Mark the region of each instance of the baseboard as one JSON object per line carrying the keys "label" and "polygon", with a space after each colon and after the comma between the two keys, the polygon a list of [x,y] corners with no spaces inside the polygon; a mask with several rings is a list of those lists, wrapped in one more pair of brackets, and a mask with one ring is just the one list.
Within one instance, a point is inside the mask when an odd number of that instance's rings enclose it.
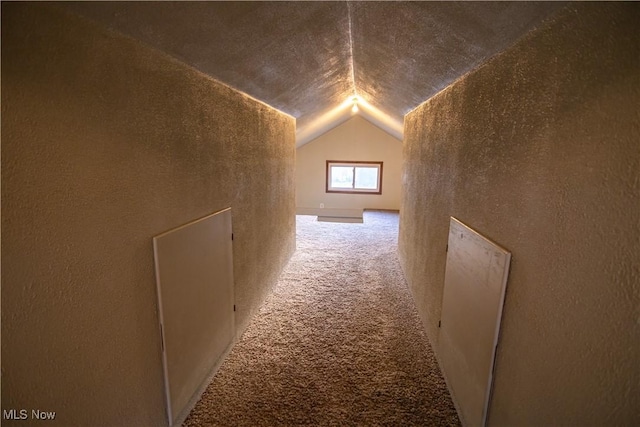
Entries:
{"label": "baseboard", "polygon": [[350,218],[362,218],[363,214],[363,209],[343,208],[313,208],[297,207],[296,210],[296,214],[301,215],[309,215],[327,217]]}
{"label": "baseboard", "polygon": [[395,213],[399,214],[400,211],[397,209],[372,209],[366,208],[365,207],[364,212],[380,212],[391,213]]}
{"label": "baseboard", "polygon": [[318,215],[317,220],[321,222],[330,222],[351,223],[363,223],[363,219],[362,217],[358,218],[354,217],[345,217],[323,216],[319,216]]}

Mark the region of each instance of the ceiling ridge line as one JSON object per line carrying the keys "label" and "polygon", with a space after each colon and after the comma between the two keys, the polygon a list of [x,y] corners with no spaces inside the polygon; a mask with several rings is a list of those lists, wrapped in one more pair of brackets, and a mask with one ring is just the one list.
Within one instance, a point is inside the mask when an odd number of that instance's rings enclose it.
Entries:
{"label": "ceiling ridge line", "polygon": [[353,96],[357,96],[356,84],[355,79],[355,68],[353,50],[352,24],[351,8],[350,1],[346,1],[348,14],[348,29],[349,37],[350,59],[350,68],[351,76],[353,91]]}

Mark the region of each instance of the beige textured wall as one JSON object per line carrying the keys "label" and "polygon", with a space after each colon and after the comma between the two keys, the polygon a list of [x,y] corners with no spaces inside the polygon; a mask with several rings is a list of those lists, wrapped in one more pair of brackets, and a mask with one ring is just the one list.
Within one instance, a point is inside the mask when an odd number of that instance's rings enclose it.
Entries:
{"label": "beige textured wall", "polygon": [[[2,409],[38,409],[57,412],[56,421],[47,425],[161,426],[166,424],[156,299],[152,236],[228,206],[233,207],[235,296],[238,307],[236,325],[242,329],[270,289],[295,247],[295,120],[238,93],[143,45],[41,4],[2,3]],[[41,425],[32,419],[15,425]]]}
{"label": "beige textured wall", "polygon": [[[359,209],[387,209],[398,210],[400,206],[400,180],[402,157],[402,145],[400,141],[359,116],[355,116],[344,123],[297,149],[296,166],[296,198],[299,213],[308,213],[319,208],[320,203],[324,203],[326,210],[338,209],[342,210]],[[367,195],[331,194],[325,192],[326,160],[346,160],[383,161],[383,182],[381,195]]]}
{"label": "beige textured wall", "polygon": [[401,212],[400,250],[403,267],[425,325],[436,351],[445,266],[449,216],[455,216],[513,253],[498,352],[494,394],[489,415],[491,425],[640,425],[640,322],[640,229],[640,126],[638,110],[640,103],[640,5],[636,3],[577,3],[569,5],[550,25],[539,28],[517,44],[417,108],[405,118],[403,197]]}

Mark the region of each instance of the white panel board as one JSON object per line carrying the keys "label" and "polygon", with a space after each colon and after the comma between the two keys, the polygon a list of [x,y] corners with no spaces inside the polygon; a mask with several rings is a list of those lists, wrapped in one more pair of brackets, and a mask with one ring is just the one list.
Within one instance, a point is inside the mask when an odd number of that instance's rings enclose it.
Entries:
{"label": "white panel board", "polygon": [[231,208],[229,208],[156,236],[153,240],[160,319],[163,342],[163,358],[168,417],[171,425],[175,424],[195,396],[232,343],[235,331],[233,281]]}
{"label": "white panel board", "polygon": [[465,426],[485,426],[493,374],[495,352],[497,344],[507,279],[511,256],[509,252],[482,236],[456,219],[452,217],[450,223],[441,323],[439,335],[439,354],[443,370],[451,392],[460,412],[461,420]]}

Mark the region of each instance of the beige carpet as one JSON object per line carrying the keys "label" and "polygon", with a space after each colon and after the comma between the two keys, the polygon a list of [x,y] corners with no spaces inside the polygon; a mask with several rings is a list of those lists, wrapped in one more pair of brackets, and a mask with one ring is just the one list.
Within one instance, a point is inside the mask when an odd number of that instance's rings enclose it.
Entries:
{"label": "beige carpet", "polygon": [[297,220],[297,249],[276,287],[227,358],[187,420],[184,426],[422,426],[459,425],[459,420],[412,301],[397,259],[398,214],[366,211],[363,224],[319,223],[313,216],[299,216]]}

